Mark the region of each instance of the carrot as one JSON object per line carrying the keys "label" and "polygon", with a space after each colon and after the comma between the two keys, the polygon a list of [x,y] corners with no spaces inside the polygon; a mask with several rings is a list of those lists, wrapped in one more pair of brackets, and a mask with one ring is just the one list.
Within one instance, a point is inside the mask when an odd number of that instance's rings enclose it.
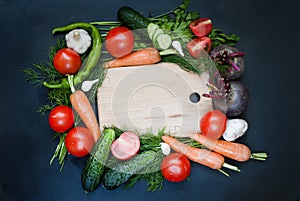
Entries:
{"label": "carrot", "polygon": [[224,163],[224,157],[221,155],[217,153],[208,150],[202,149],[197,148],[189,146],[177,140],[177,139],[170,136],[162,136],[162,140],[166,143],[175,151],[184,155],[191,160],[198,163],[217,170],[221,169]]}
{"label": "carrot", "polygon": [[251,153],[251,150],[245,145],[238,143],[225,141],[223,140],[216,140],[206,137],[202,134],[192,133],[193,134],[189,134],[189,137],[198,142],[207,148],[214,151],[219,153],[227,157],[237,161],[242,162],[246,161],[250,159],[262,160],[266,160],[268,154],[264,153]]}
{"label": "carrot", "polygon": [[219,153],[227,157],[241,162],[249,160],[251,155],[251,150],[245,145],[238,143],[225,141],[223,140],[216,140],[206,137],[201,134],[193,133],[189,135],[189,137],[203,145],[209,149]]}
{"label": "carrot", "polygon": [[70,96],[70,100],[73,107],[80,117],[90,132],[95,142],[99,139],[100,135],[100,128],[96,117],[93,109],[86,95],[80,90],[75,90]]}
{"label": "carrot", "polygon": [[153,64],[159,62],[161,59],[160,55],[158,50],[154,48],[147,48],[139,50],[138,50],[122,57],[109,61],[104,64],[105,68],[110,68],[128,66],[133,66],[140,65]]}

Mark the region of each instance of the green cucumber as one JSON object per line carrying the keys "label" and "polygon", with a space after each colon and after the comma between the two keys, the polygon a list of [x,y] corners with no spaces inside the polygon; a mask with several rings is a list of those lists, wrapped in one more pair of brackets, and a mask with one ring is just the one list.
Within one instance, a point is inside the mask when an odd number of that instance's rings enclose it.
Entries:
{"label": "green cucumber", "polygon": [[147,28],[148,34],[150,39],[152,40],[153,38],[153,36],[156,30],[160,28],[159,27],[157,24],[151,23],[150,23]]}
{"label": "green cucumber", "polygon": [[163,33],[161,34],[160,34],[156,37],[156,41],[155,41],[158,47],[158,49],[166,50],[167,49],[171,46],[172,42],[172,39],[170,35]]}
{"label": "green cucumber", "polygon": [[138,155],[133,158],[123,162],[117,163],[113,168],[108,170],[105,174],[102,180],[103,185],[106,189],[111,190],[115,189],[126,182],[129,178],[135,174],[136,174],[141,170],[153,162],[157,157],[157,153],[152,150],[148,150],[150,151],[145,151]]}
{"label": "green cucumber", "polygon": [[153,34],[152,38],[151,38],[153,42],[155,42],[158,36],[158,35],[163,34],[164,34],[164,31],[160,28],[158,28],[158,30],[157,28]]}
{"label": "green cucumber", "polygon": [[106,166],[105,165],[110,152],[110,147],[112,143],[115,138],[115,134],[114,130],[110,129],[105,129],[96,144],[95,144],[90,157],[87,159],[86,163],[82,172],[81,179],[82,186],[85,191],[90,192],[94,191],[99,185],[103,176],[104,170]]}
{"label": "green cucumber", "polygon": [[162,57],[161,61],[163,62],[174,63],[176,64],[184,70],[189,72],[193,72],[198,74],[199,72],[198,68],[194,66],[191,62],[189,62],[190,60],[183,58],[182,57],[178,55],[173,54],[171,55],[167,55]]}
{"label": "green cucumber", "polygon": [[139,29],[148,28],[146,27],[150,24],[150,20],[137,11],[132,8],[127,6],[123,6],[118,10],[117,15],[122,24],[128,28],[133,29]]}

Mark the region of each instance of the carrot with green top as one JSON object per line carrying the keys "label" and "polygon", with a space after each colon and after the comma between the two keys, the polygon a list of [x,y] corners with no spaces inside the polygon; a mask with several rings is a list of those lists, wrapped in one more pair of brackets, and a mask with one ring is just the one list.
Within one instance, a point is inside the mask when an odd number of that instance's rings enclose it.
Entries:
{"label": "carrot with green top", "polygon": [[189,137],[198,142],[207,148],[221,154],[226,157],[233,159],[237,161],[242,162],[249,160],[251,158],[259,160],[265,160],[267,156],[265,153],[251,153],[251,151],[246,145],[234,142],[230,142],[222,140],[217,140],[206,137],[204,135],[196,133],[191,133],[193,134],[189,134]]}
{"label": "carrot with green top", "polygon": [[220,154],[209,150],[196,148],[183,143],[178,140],[177,139],[170,136],[162,136],[162,140],[170,146],[173,150],[186,156],[190,160],[198,163],[216,170],[218,170],[225,174],[227,176],[229,175],[220,169],[224,167],[231,169],[231,170],[240,171],[237,167],[228,164],[223,161],[225,161],[224,157]]}

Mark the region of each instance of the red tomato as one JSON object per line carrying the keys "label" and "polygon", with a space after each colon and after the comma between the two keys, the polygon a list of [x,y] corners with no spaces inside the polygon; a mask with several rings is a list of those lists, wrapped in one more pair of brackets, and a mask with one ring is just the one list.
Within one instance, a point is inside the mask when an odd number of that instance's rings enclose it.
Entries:
{"label": "red tomato", "polygon": [[166,180],[173,182],[180,182],[186,179],[190,174],[190,169],[191,169],[189,160],[183,155],[179,153],[171,153],[171,154],[165,157],[162,161],[161,166],[161,170],[162,174]]}
{"label": "red tomato", "polygon": [[113,28],[109,31],[106,37],[106,48],[111,55],[118,58],[123,56],[131,52],[132,52],[134,45],[134,36],[131,30],[125,27],[121,26]]}
{"label": "red tomato", "polygon": [[72,110],[70,107],[61,105],[54,108],[52,110],[49,115],[48,119],[50,127],[55,131],[59,133],[61,133],[65,132],[71,128],[73,126],[74,122],[74,115]]}
{"label": "red tomato", "polygon": [[65,75],[70,74],[68,75],[76,74],[79,70],[81,66],[81,62],[82,63],[80,55],[75,51],[69,48],[63,48],[56,53],[53,59],[53,64],[55,68],[60,74]]}
{"label": "red tomato", "polygon": [[204,52],[208,52],[207,53],[210,51],[212,44],[212,42],[210,38],[208,37],[203,37],[199,38],[196,38],[192,40],[187,44],[187,48],[189,52],[192,57],[197,58]]}
{"label": "red tomato", "polygon": [[189,26],[191,30],[196,36],[201,37],[205,36],[211,32],[212,28],[212,22],[210,18],[200,18],[191,22]]}
{"label": "red tomato", "polygon": [[125,132],[121,134],[119,138],[114,141],[111,146],[111,151],[113,155],[117,158],[121,160],[126,160],[133,157],[139,150],[140,146],[140,142],[139,138],[135,133],[131,132]]}
{"label": "red tomato", "polygon": [[200,123],[200,127],[202,134],[213,139],[217,139],[220,138],[225,131],[226,130],[226,126],[227,118],[225,114],[218,110],[213,110],[208,112],[201,118]]}
{"label": "red tomato", "polygon": [[76,127],[72,129],[67,133],[65,140],[66,147],[69,153],[74,156],[78,157],[82,157],[87,155],[92,149],[94,145],[94,140],[90,132],[87,128],[83,127]]}

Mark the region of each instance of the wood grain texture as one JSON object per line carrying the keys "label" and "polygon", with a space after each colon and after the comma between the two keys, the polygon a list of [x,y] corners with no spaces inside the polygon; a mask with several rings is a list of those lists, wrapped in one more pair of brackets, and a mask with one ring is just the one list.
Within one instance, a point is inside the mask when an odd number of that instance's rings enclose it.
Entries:
{"label": "wood grain texture", "polygon": [[106,77],[102,85],[98,90],[97,94],[99,121],[101,127],[114,125],[118,127],[133,131],[142,132],[151,132],[155,134],[165,126],[167,132],[175,136],[185,136],[190,132],[199,131],[199,120],[206,112],[212,109],[212,104],[211,99],[202,97],[198,103],[194,103],[190,101],[190,95],[195,92],[200,95],[208,92],[207,84],[208,74],[204,73],[200,76],[183,70],[175,64],[167,63],[161,63],[157,64],[141,66],[127,67],[108,69]]}

